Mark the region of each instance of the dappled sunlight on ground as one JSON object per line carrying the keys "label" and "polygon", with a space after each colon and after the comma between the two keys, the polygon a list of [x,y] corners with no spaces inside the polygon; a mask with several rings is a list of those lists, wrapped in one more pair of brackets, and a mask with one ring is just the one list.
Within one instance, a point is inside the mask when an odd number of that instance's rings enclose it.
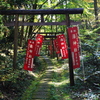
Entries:
{"label": "dappled sunlight on ground", "polygon": [[67,66],[70,66],[66,63],[67,64],[64,64],[60,67],[56,67],[54,70],[54,72],[60,73],[64,71],[65,70],[66,70],[68,71],[69,67]]}
{"label": "dappled sunlight on ground", "polygon": [[35,76],[33,77],[38,78],[40,76],[36,73],[31,72],[33,71],[28,71],[30,75]]}
{"label": "dappled sunlight on ground", "polygon": [[65,85],[70,82],[68,81],[70,80],[63,80],[65,81],[57,82],[50,82],[47,84],[54,85],[56,87],[63,86],[61,85]]}

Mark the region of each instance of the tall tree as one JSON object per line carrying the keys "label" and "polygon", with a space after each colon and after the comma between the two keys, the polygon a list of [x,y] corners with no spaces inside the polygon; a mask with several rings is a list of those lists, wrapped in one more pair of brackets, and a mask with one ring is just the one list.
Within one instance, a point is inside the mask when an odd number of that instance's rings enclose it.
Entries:
{"label": "tall tree", "polygon": [[98,11],[97,0],[94,0],[94,5],[95,17],[96,23],[98,20]]}

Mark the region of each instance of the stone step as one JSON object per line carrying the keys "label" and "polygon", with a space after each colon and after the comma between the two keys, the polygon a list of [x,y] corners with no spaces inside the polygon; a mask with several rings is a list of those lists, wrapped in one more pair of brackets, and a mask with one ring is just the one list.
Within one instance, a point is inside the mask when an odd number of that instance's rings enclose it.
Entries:
{"label": "stone step", "polygon": [[46,57],[44,57],[46,61],[48,66],[46,70],[45,69],[45,74],[42,78],[39,85],[37,90],[34,94],[34,96],[32,100],[49,100],[48,97],[50,89],[50,85],[48,83],[52,81],[52,75],[54,71],[53,70],[53,65],[51,61]]}
{"label": "stone step", "polygon": [[49,78],[49,79],[53,77],[51,76],[45,76],[42,78]]}
{"label": "stone step", "polygon": [[39,99],[47,99],[48,98],[48,94],[45,94],[41,95],[37,93],[38,94],[33,95],[36,97],[32,97],[35,99],[32,100]]}
{"label": "stone step", "polygon": [[42,92],[39,91],[34,94],[37,95],[37,94],[40,95],[48,95],[48,92],[46,92],[42,91]]}
{"label": "stone step", "polygon": [[47,69],[46,72],[51,73],[55,72],[54,71],[50,69]]}
{"label": "stone step", "polygon": [[42,88],[37,91],[39,92],[48,92],[50,90],[48,89],[44,88],[46,89]]}
{"label": "stone step", "polygon": [[34,100],[49,100],[47,99],[42,98],[44,99],[41,98],[39,99],[35,98],[31,99]]}
{"label": "stone step", "polygon": [[48,82],[53,80],[50,78],[44,78],[46,79],[42,79],[42,81],[48,81]]}
{"label": "stone step", "polygon": [[41,88],[41,87],[45,89],[47,88],[47,89],[51,86],[48,85],[42,84],[37,87]]}
{"label": "stone step", "polygon": [[48,90],[50,86],[41,85],[41,87],[40,85],[38,90],[43,90],[41,89],[46,90],[47,89]]}

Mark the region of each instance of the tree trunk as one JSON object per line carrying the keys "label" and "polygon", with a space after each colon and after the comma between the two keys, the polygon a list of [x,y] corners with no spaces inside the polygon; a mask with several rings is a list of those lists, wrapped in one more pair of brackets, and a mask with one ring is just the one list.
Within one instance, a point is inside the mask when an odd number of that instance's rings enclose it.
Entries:
{"label": "tree trunk", "polygon": [[98,11],[97,0],[94,0],[94,6],[95,16],[96,24],[98,21]]}
{"label": "tree trunk", "polygon": [[[21,26],[20,39],[20,44],[21,48],[23,45],[23,38],[24,30],[24,26]],[[24,22],[24,14],[22,17],[22,22]]]}

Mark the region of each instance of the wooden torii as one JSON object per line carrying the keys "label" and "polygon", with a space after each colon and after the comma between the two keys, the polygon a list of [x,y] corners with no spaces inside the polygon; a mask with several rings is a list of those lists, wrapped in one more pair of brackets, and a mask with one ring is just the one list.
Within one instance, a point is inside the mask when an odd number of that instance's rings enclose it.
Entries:
{"label": "wooden torii", "polygon": [[[68,15],[73,14],[82,14],[83,12],[83,8],[75,8],[73,9],[47,9],[43,10],[45,9],[41,9],[35,10],[37,9],[29,10],[0,10],[0,14],[3,15],[15,15],[15,21],[13,22],[8,23],[4,23],[5,26],[15,26],[14,41],[14,54],[13,63],[13,67],[16,68],[17,57],[17,53],[18,39],[18,27],[21,26],[28,26],[39,25],[37,26],[42,25],[65,25],[67,26],[66,29],[67,32],[67,27],[70,27],[71,23],[70,20],[70,16]],[[20,15],[40,15],[41,17],[41,22],[35,22],[37,23],[31,22],[22,22],[18,21],[19,14]],[[62,14],[66,16],[66,20],[63,22],[45,22],[44,19],[44,15],[51,15],[51,14],[55,15],[60,14]],[[74,78],[73,69],[72,65],[73,65],[71,53],[70,48],[69,38],[67,38],[68,40],[68,46],[69,60],[69,64],[70,80],[70,85],[73,86],[74,84]]]}

